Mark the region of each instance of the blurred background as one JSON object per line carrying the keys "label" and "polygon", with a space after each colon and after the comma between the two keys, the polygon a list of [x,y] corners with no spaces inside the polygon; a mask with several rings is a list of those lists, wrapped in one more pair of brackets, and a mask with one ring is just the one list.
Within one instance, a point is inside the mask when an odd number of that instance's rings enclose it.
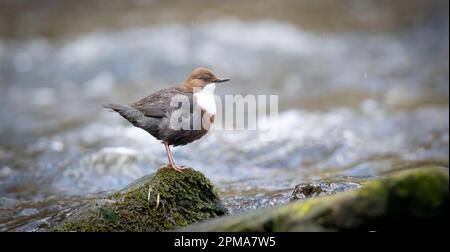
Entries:
{"label": "blurred background", "polygon": [[212,131],[202,140],[174,150],[175,161],[203,172],[214,182],[231,212],[235,213],[287,202],[294,186],[301,183],[332,182],[335,190],[344,190],[393,171],[414,165],[432,163],[448,167],[449,133],[449,2],[445,0],[345,0],[222,1],[94,0],[89,1],[45,0],[30,1],[0,0],[0,231],[43,231],[89,199],[120,188],[167,163],[163,146],[144,131],[133,127],[118,115],[106,111],[99,105],[108,102],[128,104],[161,88],[178,84],[197,66],[208,66],[219,76],[230,77],[233,81],[216,89],[219,94],[279,94],[280,109],[279,122],[281,126],[279,137],[273,142],[259,142],[255,131]]}

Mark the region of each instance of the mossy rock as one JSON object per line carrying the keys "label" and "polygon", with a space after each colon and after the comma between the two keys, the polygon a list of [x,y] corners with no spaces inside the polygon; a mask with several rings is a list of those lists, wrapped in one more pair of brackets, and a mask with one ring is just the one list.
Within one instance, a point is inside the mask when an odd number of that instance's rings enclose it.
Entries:
{"label": "mossy rock", "polygon": [[448,168],[432,167],[425,167],[401,172],[387,178],[367,183],[358,189],[332,195],[308,199],[301,201],[296,201],[280,207],[264,209],[235,216],[230,216],[194,225],[181,229],[181,231],[297,231],[361,231],[402,230],[408,231],[415,230],[430,230],[438,228],[448,228],[449,186],[449,174]]}
{"label": "mossy rock", "polygon": [[222,204],[211,182],[201,173],[189,168],[179,172],[166,167],[160,169],[154,174],[142,177],[121,191],[109,195],[104,198],[96,200],[79,209],[64,221],[52,229],[52,231],[150,231],[164,231],[183,226],[226,214],[226,210]]}

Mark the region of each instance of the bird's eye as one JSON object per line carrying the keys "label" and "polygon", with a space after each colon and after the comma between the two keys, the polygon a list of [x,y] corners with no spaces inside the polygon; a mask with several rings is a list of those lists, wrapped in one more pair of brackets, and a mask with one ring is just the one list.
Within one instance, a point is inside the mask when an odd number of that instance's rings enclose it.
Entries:
{"label": "bird's eye", "polygon": [[206,76],[202,76],[197,79],[199,79],[204,81],[208,81],[208,78]]}

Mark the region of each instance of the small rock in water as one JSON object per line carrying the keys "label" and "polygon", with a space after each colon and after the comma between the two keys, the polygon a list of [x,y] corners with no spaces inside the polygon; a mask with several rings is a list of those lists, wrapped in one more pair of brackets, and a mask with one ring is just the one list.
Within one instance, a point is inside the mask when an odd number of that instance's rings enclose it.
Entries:
{"label": "small rock in water", "polygon": [[359,187],[360,185],[356,183],[352,182],[346,182],[344,183],[322,183],[302,184],[296,185],[291,195],[291,200],[295,200],[331,194],[338,192],[342,192],[351,189]]}
{"label": "small rock in water", "polygon": [[318,196],[324,191],[321,186],[322,185],[316,184],[308,184],[304,185],[299,185],[295,186],[294,190],[291,196],[291,199],[299,199],[308,198],[314,196]]}

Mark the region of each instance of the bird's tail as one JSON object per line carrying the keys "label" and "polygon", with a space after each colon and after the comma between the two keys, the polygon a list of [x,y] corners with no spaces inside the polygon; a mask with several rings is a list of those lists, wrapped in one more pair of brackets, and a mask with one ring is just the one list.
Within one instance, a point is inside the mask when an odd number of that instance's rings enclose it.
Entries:
{"label": "bird's tail", "polygon": [[132,123],[135,124],[143,117],[142,112],[132,107],[116,104],[103,104],[102,106],[105,108],[110,109],[113,111],[117,112],[123,117]]}
{"label": "bird's tail", "polygon": [[102,104],[103,107],[107,109],[110,109],[116,112],[119,112],[127,109],[127,107],[122,105],[116,104]]}

